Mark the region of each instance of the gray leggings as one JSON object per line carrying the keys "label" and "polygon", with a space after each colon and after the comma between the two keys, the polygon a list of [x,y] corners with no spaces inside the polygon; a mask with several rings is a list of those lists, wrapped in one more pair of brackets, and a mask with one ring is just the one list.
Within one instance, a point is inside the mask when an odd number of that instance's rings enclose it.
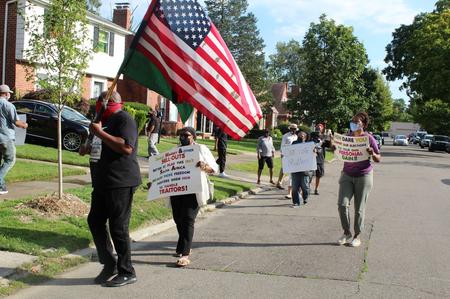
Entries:
{"label": "gray leggings", "polygon": [[368,196],[373,186],[373,170],[371,172],[360,177],[352,177],[342,172],[339,182],[339,187],[338,208],[341,224],[343,229],[346,234],[350,234],[350,215],[349,208],[352,197],[354,197],[355,211],[354,227],[355,235],[359,235],[364,228],[365,208]]}

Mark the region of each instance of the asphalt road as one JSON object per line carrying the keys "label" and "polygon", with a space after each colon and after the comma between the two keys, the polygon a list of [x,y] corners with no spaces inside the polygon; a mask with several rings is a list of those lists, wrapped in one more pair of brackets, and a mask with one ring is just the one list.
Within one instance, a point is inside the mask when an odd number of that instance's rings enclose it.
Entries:
{"label": "asphalt road", "polygon": [[363,245],[358,248],[334,245],[341,233],[336,204],[338,187],[337,182],[342,165],[337,162],[326,164],[326,175],[323,180],[319,196],[312,196],[309,204],[296,210],[289,207],[289,201],[283,199],[285,192],[269,191],[251,197],[201,217],[197,220],[191,266],[183,270],[172,267],[176,259],[172,257],[177,233],[172,229],[134,244],[133,259],[138,277],[136,284],[114,289],[106,288],[92,284],[92,279],[101,270],[97,263],[89,263],[41,286],[34,286],[15,294],[14,298],[238,298],[439,298],[450,297],[450,154],[439,152],[430,153],[417,146],[397,147],[387,145],[382,148],[382,163],[375,166],[374,188],[369,198],[366,214],[366,228],[363,234]]}

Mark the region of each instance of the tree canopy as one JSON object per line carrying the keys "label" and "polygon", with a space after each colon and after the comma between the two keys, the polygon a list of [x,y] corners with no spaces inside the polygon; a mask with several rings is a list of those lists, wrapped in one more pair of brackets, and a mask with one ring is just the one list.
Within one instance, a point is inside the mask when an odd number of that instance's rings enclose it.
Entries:
{"label": "tree canopy", "polygon": [[383,71],[387,76],[388,80],[406,79],[403,85],[407,90],[410,95],[416,94],[427,100],[436,98],[450,104],[450,4],[450,0],[441,0],[436,3],[436,9],[430,13],[422,13],[416,16],[412,24],[408,25],[403,25],[396,29],[393,34],[393,40],[386,47],[387,54],[384,61],[389,64]]}
{"label": "tree canopy", "polygon": [[441,0],[436,3],[436,9],[430,13],[422,13],[416,16],[412,24],[399,26],[393,34],[393,40],[386,46],[387,54],[384,61],[389,64],[383,71],[389,80],[406,79],[401,87],[406,89],[410,98],[411,112],[415,121],[419,123],[431,133],[449,133],[449,125],[447,121],[450,117],[450,8],[450,0]]}
{"label": "tree canopy", "polygon": [[299,107],[296,112],[298,119],[302,118],[301,111],[308,111],[304,117],[305,121],[326,121],[336,129],[344,127],[355,112],[369,108],[369,102],[364,99],[364,82],[362,75],[368,62],[367,54],[363,45],[353,34],[353,28],[339,25],[322,14],[317,24],[312,22],[303,41],[303,53],[304,73],[302,77],[302,89],[300,99],[290,107]]}
{"label": "tree canopy", "polygon": [[254,14],[247,12],[248,6],[247,0],[206,0],[205,2],[208,14],[211,19],[219,31],[245,78],[249,84],[258,100],[261,102],[267,101],[271,96],[268,92],[268,83],[265,68],[265,63],[264,42],[257,27],[257,20]]}

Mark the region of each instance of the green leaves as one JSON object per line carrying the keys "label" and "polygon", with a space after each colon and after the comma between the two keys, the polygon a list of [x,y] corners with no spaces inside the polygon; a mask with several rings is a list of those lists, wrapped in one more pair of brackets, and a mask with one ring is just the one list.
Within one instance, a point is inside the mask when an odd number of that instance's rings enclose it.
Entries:
{"label": "green leaves", "polygon": [[44,14],[33,13],[33,11],[39,12],[35,6],[31,5],[25,8],[25,27],[30,36],[29,44],[28,48],[24,51],[26,59],[30,62],[31,67],[27,71],[27,79],[30,81],[35,81],[41,88],[45,89],[50,93],[52,101],[62,104],[73,101],[76,97],[62,97],[63,94],[74,94],[81,90],[81,81],[83,77],[84,71],[87,67],[91,50],[89,45],[85,5],[82,1],[70,0],[53,0],[50,5],[46,8]]}
{"label": "green leaves", "polygon": [[356,111],[368,109],[369,104],[363,97],[364,91],[364,82],[361,78],[368,60],[364,47],[353,34],[352,28],[341,25],[336,25],[334,21],[322,15],[318,24],[312,23],[303,41],[303,50],[304,74],[302,78],[302,92],[298,104],[309,113],[305,117],[305,121],[328,121],[335,129],[346,126],[347,122]]}
{"label": "green leaves", "polygon": [[424,13],[417,15],[411,25],[403,25],[396,29],[393,35],[393,39],[390,44],[386,47],[387,53],[384,61],[389,64],[383,71],[389,80],[406,79],[403,85],[411,95],[415,94],[420,96],[427,100],[436,98],[441,99],[445,102],[450,103],[450,1],[445,0],[436,2],[437,9],[430,13]]}

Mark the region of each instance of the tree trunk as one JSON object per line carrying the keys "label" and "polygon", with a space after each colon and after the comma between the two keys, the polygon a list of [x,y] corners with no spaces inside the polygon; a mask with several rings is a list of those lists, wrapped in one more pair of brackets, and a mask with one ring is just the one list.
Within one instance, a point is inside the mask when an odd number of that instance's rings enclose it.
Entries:
{"label": "tree trunk", "polygon": [[63,179],[62,158],[62,148],[61,119],[62,109],[63,107],[61,103],[62,103],[62,95],[60,92],[60,95],[58,107],[58,126],[57,131],[58,151],[58,189],[59,199],[62,199],[63,193]]}

